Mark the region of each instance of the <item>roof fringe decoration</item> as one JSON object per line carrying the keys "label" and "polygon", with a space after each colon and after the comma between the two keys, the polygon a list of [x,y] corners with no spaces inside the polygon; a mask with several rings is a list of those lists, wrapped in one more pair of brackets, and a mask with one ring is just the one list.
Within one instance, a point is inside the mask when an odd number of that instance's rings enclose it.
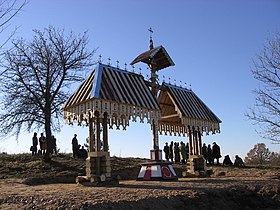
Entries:
{"label": "roof fringe decoration", "polygon": [[99,111],[101,119],[103,115],[106,111],[108,114],[108,124],[111,130],[115,124],[117,129],[119,129],[121,125],[125,131],[127,126],[129,126],[129,121],[131,120],[136,123],[138,116],[140,120],[140,123],[144,123],[144,119],[147,119],[147,122],[151,124],[152,120],[158,121],[160,114],[158,110],[151,110],[140,107],[124,104],[103,100],[98,99],[94,99],[71,108],[67,108],[64,112],[65,123],[70,124],[74,124],[75,122],[79,125],[81,125],[83,121],[87,122],[89,117],[94,117],[94,111]]}

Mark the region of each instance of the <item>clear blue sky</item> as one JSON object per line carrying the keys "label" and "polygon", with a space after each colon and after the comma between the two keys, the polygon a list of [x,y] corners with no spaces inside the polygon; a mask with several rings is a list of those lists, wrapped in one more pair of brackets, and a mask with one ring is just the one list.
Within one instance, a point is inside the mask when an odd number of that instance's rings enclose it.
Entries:
{"label": "clear blue sky", "polygon": [[[243,157],[257,143],[264,142],[270,150],[280,152],[280,145],[272,145],[269,141],[261,139],[255,132],[256,127],[246,120],[244,115],[246,111],[255,102],[252,90],[259,85],[253,78],[250,71],[253,59],[263,46],[270,34],[280,29],[280,0],[237,0],[233,1],[223,0],[201,1],[197,0],[173,1],[156,0],[152,1],[110,0],[97,1],[89,0],[78,1],[70,0],[52,0],[44,1],[30,0],[23,12],[13,19],[12,26],[20,26],[15,37],[22,37],[27,40],[33,37],[32,29],[42,29],[51,25],[79,34],[88,31],[90,42],[89,49],[98,48],[95,57],[96,61],[100,53],[103,59],[111,58],[112,65],[119,61],[121,66],[132,61],[139,54],[147,50],[149,46],[149,35],[148,28],[152,27],[154,31],[153,37],[155,46],[163,45],[175,63],[174,67],[162,70],[159,74],[174,81],[190,84],[193,90],[222,121],[220,134],[202,137],[206,145],[215,141],[221,146],[222,156],[229,154],[232,158],[236,153]],[[110,130],[109,141],[111,155],[141,157],[149,157],[149,151],[152,147],[152,138],[150,124],[131,123],[127,131]],[[64,125],[61,133],[57,134],[57,144],[61,151],[71,152],[71,140],[74,133],[78,134],[79,143],[83,144],[88,134],[87,127],[81,128],[76,125],[72,126]],[[30,146],[32,134],[25,134],[20,136],[19,142],[15,142],[14,138],[0,142],[0,151],[5,151],[9,153],[28,152]],[[161,149],[165,142],[187,140],[172,136],[160,136]],[[146,67],[136,64],[136,70],[141,66],[144,74],[148,74]]]}

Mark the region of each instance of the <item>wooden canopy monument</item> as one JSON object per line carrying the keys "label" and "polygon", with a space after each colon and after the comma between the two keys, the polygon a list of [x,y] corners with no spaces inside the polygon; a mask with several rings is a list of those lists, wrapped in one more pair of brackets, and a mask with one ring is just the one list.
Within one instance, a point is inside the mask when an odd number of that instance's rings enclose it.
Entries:
{"label": "wooden canopy monument", "polygon": [[190,157],[188,161],[188,171],[192,173],[199,171],[205,171],[205,162],[202,155],[202,133],[213,133],[220,132],[220,120],[198,97],[192,90],[165,83],[159,84],[158,79],[157,72],[174,64],[172,60],[163,46],[153,48],[153,41],[150,34],[150,49],[137,57],[132,61],[131,65],[141,62],[145,63],[149,66],[151,73],[150,80],[146,81],[142,75],[105,64],[99,63],[94,70],[69,99],[65,103],[63,109],[65,122],[72,125],[75,121],[78,125],[85,123],[89,129],[89,152],[86,161],[86,176],[92,182],[98,182],[112,179],[108,138],[108,128],[113,129],[113,128],[126,130],[130,121],[137,121],[138,118],[143,123],[145,118],[151,125],[151,129],[153,134],[153,148],[150,152],[151,157],[149,162],[143,164],[138,176],[138,180],[161,180],[177,179],[177,176],[172,166],[172,162],[162,160],[162,152],[159,147],[159,134],[164,135],[169,135],[188,136],[189,140],[189,145]]}

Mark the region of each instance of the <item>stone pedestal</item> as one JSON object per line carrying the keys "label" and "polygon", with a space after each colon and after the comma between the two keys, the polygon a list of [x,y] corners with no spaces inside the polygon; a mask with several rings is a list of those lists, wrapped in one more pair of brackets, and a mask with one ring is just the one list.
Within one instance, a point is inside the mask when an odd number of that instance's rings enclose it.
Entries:
{"label": "stone pedestal", "polygon": [[89,152],[88,157],[86,160],[86,175],[88,179],[90,179],[91,182],[95,182],[104,181],[111,178],[111,170],[110,157],[110,153],[108,152],[103,152],[100,151],[96,152]]}
{"label": "stone pedestal", "polygon": [[194,175],[199,176],[203,175],[204,176],[206,172],[206,162],[203,156],[201,155],[190,155],[189,159],[187,161],[187,173]]}

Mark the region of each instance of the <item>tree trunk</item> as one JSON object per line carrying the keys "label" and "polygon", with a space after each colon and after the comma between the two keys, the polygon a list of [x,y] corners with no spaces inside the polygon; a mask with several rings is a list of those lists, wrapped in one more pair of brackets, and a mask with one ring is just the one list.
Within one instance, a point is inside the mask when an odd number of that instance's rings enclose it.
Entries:
{"label": "tree trunk", "polygon": [[[47,145],[47,150],[44,157],[44,161],[46,162],[50,162],[51,160],[52,143],[51,136],[51,113],[50,108],[46,108],[45,113],[45,130]],[[45,106],[48,107],[48,105]]]}

